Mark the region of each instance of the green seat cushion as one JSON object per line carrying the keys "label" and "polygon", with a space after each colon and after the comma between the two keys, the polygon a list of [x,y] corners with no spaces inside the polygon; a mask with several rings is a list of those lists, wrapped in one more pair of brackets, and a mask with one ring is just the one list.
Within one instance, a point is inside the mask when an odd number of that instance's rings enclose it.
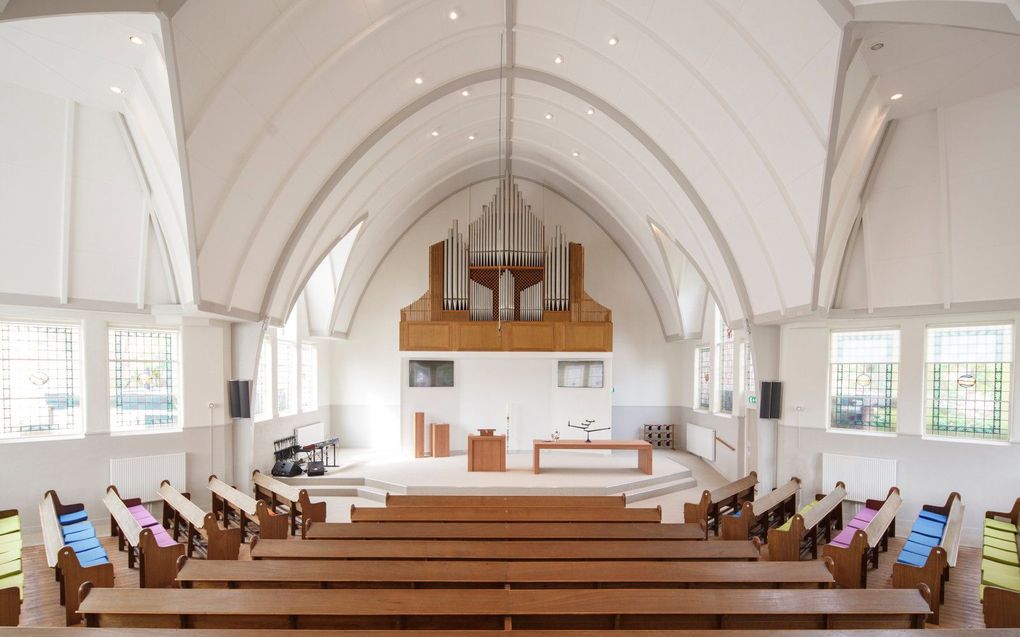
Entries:
{"label": "green seat cushion", "polygon": [[1020,592],[1020,574],[1012,576],[1002,574],[995,572],[982,573],[982,584],[994,586],[1005,589]]}
{"label": "green seat cushion", "polygon": [[[817,500],[813,500],[800,509],[798,513],[803,516],[805,514],[815,506],[818,502]],[[777,528],[777,530],[784,531],[789,531],[792,523],[792,519],[793,518],[789,519],[783,524]]]}
{"label": "green seat cushion", "polygon": [[983,542],[984,546],[988,546],[1007,551],[1016,552],[1016,546],[1015,542],[1005,541],[996,538],[985,536]]}
{"label": "green seat cushion", "polygon": [[21,550],[17,551],[8,551],[0,552],[0,565],[6,564],[10,562],[17,561],[21,559]]}
{"label": "green seat cushion", "polygon": [[1002,574],[1011,576],[1016,575],[1020,575],[1020,568],[986,559],[982,559],[982,572],[989,571],[994,571]]}
{"label": "green seat cushion", "polygon": [[13,551],[20,551],[23,546],[22,538],[20,534],[14,534],[7,536],[0,536],[0,552]]}
{"label": "green seat cushion", "polygon": [[0,577],[0,589],[15,587],[19,588],[21,591],[21,596],[23,600],[24,586],[24,575],[20,573],[4,577]]}
{"label": "green seat cushion", "polygon": [[15,560],[0,564],[0,577],[4,577],[17,574],[22,572],[22,563],[20,559]]}
{"label": "green seat cushion", "polygon": [[17,514],[13,516],[4,518],[0,518],[0,536],[17,532],[21,530],[20,518]]}
{"label": "green seat cushion", "polygon": [[1005,564],[1015,566],[1020,566],[1020,559],[1015,551],[1013,552],[1006,551],[986,546],[983,550],[983,557],[986,559]]}
{"label": "green seat cushion", "polygon": [[984,537],[991,537],[1005,541],[1011,541],[1016,542],[1016,534],[1006,531],[986,527],[983,532]]}
{"label": "green seat cushion", "polygon": [[1007,521],[995,519],[990,519],[986,518],[984,521],[985,528],[990,528],[1009,532],[1014,534],[1018,532],[1017,526]]}

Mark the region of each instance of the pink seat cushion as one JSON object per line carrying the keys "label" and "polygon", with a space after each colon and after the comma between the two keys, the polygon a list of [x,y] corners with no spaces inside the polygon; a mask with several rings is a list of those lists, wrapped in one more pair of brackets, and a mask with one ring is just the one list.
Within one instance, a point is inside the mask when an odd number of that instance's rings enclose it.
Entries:
{"label": "pink seat cushion", "polygon": [[869,522],[877,515],[878,511],[868,508],[863,508],[855,515],[855,519],[865,520],[865,522]]}
{"label": "pink seat cushion", "polygon": [[867,527],[868,521],[864,521],[857,518],[852,519],[847,525],[848,527],[863,530]]}
{"label": "pink seat cushion", "polygon": [[157,524],[157,520],[141,505],[137,505],[129,508],[128,510],[139,524],[145,527],[151,526]]}
{"label": "pink seat cushion", "polygon": [[837,536],[832,539],[831,544],[848,548],[856,530],[851,527],[847,527],[840,532]]}
{"label": "pink seat cushion", "polygon": [[173,546],[173,545],[177,544],[167,532],[163,531],[154,533],[154,538],[158,546],[163,547]]}

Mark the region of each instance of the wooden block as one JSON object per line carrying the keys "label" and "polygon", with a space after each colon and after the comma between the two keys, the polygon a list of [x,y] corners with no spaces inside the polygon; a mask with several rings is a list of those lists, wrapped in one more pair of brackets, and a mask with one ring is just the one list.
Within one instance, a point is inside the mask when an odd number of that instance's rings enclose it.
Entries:
{"label": "wooden block", "polygon": [[432,457],[449,457],[450,453],[449,438],[449,434],[450,428],[449,424],[432,423],[431,428],[431,439],[430,444]]}
{"label": "wooden block", "polygon": [[469,455],[468,460],[468,471],[505,471],[506,443],[506,436],[468,436]]}
{"label": "wooden block", "polygon": [[414,412],[414,458],[420,458],[425,456],[424,439],[424,423],[425,416],[424,412]]}

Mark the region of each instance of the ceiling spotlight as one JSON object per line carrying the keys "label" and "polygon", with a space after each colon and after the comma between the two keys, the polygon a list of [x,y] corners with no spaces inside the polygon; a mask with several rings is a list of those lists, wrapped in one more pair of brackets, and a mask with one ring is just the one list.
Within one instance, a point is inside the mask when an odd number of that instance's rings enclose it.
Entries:
{"label": "ceiling spotlight", "polygon": [[586,112],[587,115],[591,116],[595,114],[595,110],[593,108],[589,107]]}
{"label": "ceiling spotlight", "polygon": [[616,46],[619,41],[618,39],[615,35],[610,37],[608,40],[608,44],[611,46]]}
{"label": "ceiling spotlight", "polygon": [[422,85],[423,83],[423,78],[419,76],[414,78],[414,83],[417,85]]}
{"label": "ceiling spotlight", "polygon": [[452,20],[457,20],[459,16],[459,13],[455,10],[451,10],[448,14],[449,19]]}
{"label": "ceiling spotlight", "polygon": [[895,101],[900,99],[904,96],[903,95],[902,93],[896,93],[891,96],[890,97],[891,100]]}
{"label": "ceiling spotlight", "polygon": [[464,97],[468,97],[470,95],[470,91],[466,89],[461,91],[461,95]]}
{"label": "ceiling spotlight", "polygon": [[111,86],[110,89],[114,94],[118,94],[119,95],[123,93],[123,89],[121,87],[117,86]]}
{"label": "ceiling spotlight", "polygon": [[136,45],[140,45],[144,44],[144,40],[140,37],[135,35],[131,35],[128,39],[132,43]]}
{"label": "ceiling spotlight", "polygon": [[557,64],[562,64],[564,60],[564,58],[560,55],[556,55],[554,59],[554,63]]}
{"label": "ceiling spotlight", "polygon": [[571,155],[576,158],[580,156],[580,154],[579,152],[575,150],[576,151],[572,151]]}
{"label": "ceiling spotlight", "polygon": [[554,114],[546,112],[544,116],[546,120],[551,120],[553,119],[553,115]]}
{"label": "ceiling spotlight", "polygon": [[436,130],[432,130],[430,134],[431,134],[432,137],[437,137],[439,136],[439,132],[438,129],[434,129]]}
{"label": "ceiling spotlight", "polygon": [[476,139],[476,137],[474,134],[471,134],[466,138],[470,141],[472,141]]}
{"label": "ceiling spotlight", "polygon": [[878,43],[873,44],[868,48],[873,51],[877,51],[883,48],[884,47],[884,43],[880,42],[876,42]]}

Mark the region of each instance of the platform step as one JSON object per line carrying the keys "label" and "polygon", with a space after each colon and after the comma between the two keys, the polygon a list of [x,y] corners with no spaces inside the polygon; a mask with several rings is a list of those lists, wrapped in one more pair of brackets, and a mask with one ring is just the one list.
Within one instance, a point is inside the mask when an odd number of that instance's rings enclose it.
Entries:
{"label": "platform step", "polygon": [[659,483],[628,491],[625,492],[626,502],[629,504],[643,500],[693,488],[697,486],[697,480],[692,477],[687,476],[679,479]]}

